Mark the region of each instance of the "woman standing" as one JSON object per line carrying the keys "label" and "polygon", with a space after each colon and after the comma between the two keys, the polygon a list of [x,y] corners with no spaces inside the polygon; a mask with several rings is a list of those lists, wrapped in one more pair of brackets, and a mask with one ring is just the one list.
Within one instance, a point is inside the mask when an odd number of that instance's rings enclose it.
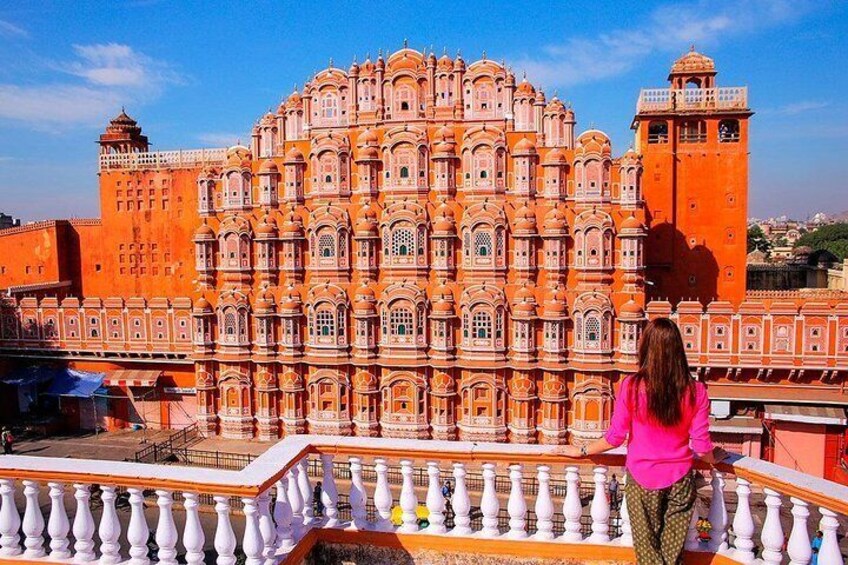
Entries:
{"label": "woman standing", "polygon": [[696,494],[693,460],[695,456],[711,464],[725,457],[724,451],[713,447],[709,434],[710,403],[705,385],[692,379],[680,333],[674,322],[666,318],[657,318],[648,324],[639,343],[639,371],[623,380],[616,400],[611,425],[605,437],[581,447],[570,445],[556,448],[555,453],[571,457],[583,457],[600,453],[621,445],[628,438],[626,466],[629,477],[624,491],[631,522],[634,547],[638,563],[645,565],[671,565],[682,563],[682,551],[693,510]]}

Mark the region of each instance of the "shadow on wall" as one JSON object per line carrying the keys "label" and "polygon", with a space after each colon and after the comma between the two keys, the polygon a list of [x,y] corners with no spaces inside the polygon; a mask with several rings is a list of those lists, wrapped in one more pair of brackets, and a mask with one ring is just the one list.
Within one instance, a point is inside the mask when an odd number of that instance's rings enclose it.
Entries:
{"label": "shadow on wall", "polygon": [[[697,300],[705,305],[717,299],[718,295],[719,278],[722,274],[712,251],[701,243],[697,235],[686,236],[669,223],[660,223],[650,228],[646,244],[660,248],[646,253],[647,261],[647,300],[669,300],[673,305],[682,300]],[[744,276],[744,273],[734,273],[733,276]]]}

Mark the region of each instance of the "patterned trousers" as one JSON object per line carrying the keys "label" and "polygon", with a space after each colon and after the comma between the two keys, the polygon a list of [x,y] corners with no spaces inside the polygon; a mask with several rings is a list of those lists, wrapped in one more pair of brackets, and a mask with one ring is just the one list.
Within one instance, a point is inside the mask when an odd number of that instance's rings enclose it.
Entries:
{"label": "patterned trousers", "polygon": [[669,487],[657,490],[650,490],[642,487],[629,476],[625,488],[626,502],[632,529],[633,542],[638,565],[678,565],[683,563],[682,552],[694,506],[696,494],[694,472],[689,473]]}

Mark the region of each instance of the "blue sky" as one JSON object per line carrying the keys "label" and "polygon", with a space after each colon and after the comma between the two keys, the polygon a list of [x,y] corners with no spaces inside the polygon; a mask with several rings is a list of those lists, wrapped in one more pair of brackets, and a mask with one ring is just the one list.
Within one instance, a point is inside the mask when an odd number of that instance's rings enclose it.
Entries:
{"label": "blue sky", "polygon": [[751,216],[786,214],[802,218],[815,211],[840,212],[848,209],[846,162],[848,155],[848,2],[771,1],[663,3],[643,2],[382,2],[233,2],[145,0],[94,2],[76,1],[4,3],[0,7],[0,211],[27,219],[99,216],[95,140],[107,122],[124,104],[158,149],[222,146],[246,137],[254,120],[332,58],[337,66],[348,67],[355,54],[361,62],[367,53],[399,49],[405,37],[412,48],[461,51],[467,62],[480,57],[484,49],[490,59],[505,59],[519,77],[525,69],[530,80],[574,104],[579,128],[598,127],[612,136],[615,154],[625,151],[633,137],[629,129],[639,88],[665,85],[669,64],[692,44],[717,60],[719,86],[749,85],[754,116],[751,129]]}

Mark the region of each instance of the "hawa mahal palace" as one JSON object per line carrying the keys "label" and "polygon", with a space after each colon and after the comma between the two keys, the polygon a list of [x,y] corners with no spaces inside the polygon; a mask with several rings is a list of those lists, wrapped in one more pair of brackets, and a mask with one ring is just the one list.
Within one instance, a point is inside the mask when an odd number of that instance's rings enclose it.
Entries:
{"label": "hawa mahal palace", "polygon": [[745,292],[749,109],[746,87],[717,87],[715,61],[693,50],[673,62],[666,87],[641,90],[636,106],[633,147],[615,154],[604,131],[577,129],[575,110],[491,59],[473,62],[406,49],[343,69],[331,65],[256,122],[249,145],[218,149],[152,152],[139,124],[122,111],[99,138],[100,219],[44,221],[0,231],[0,286],[5,294],[0,311],[0,367],[10,372],[38,361],[106,374],[109,425],[122,426],[144,411],[146,424],[177,427],[196,421],[204,434],[269,440],[300,433],[543,443],[583,442],[598,437],[607,428],[617,384],[636,367],[637,344],[643,324],[653,316],[669,316],[679,322],[694,371],[711,389],[716,437],[733,450],[793,465],[828,478],[844,450],[848,363],[848,300],[836,293]]}

